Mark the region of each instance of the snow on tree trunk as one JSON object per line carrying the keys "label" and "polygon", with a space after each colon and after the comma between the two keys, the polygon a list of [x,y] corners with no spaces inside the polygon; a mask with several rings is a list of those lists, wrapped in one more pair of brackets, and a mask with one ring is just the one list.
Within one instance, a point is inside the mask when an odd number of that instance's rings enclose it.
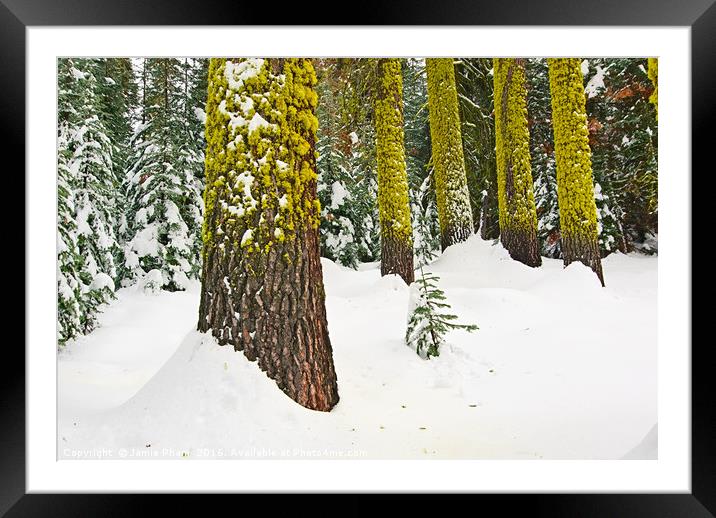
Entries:
{"label": "snow on tree trunk", "polygon": [[441,231],[441,245],[443,250],[453,244],[464,241],[472,234],[473,225],[461,138],[458,103],[453,62],[452,58],[428,58],[426,62],[430,127],[435,173],[435,184],[438,213]]}
{"label": "snow on tree trunk", "polygon": [[375,102],[376,147],[378,170],[378,200],[381,230],[381,275],[399,274],[408,285],[414,281],[412,231],[408,182],[405,155],[403,122],[403,107],[401,65],[399,59],[381,59],[377,61],[378,73],[378,81]]}
{"label": "snow on tree trunk", "polygon": [[598,241],[597,212],[594,191],[583,81],[580,59],[574,58],[548,58],[554,134],[562,248],[565,266],[575,261],[579,261],[588,266],[596,273],[602,285],[604,284]]}
{"label": "snow on tree trunk", "polygon": [[318,233],[320,210],[316,197],[315,139],[317,131],[315,73],[310,59],[212,59],[210,65],[206,128],[207,148],[202,288],[198,327],[201,332],[210,330],[220,344],[230,344],[260,366],[291,399],[310,409],[328,411],[339,401],[337,384],[327,326]]}
{"label": "snow on tree trunk", "polygon": [[512,258],[532,267],[541,266],[541,259],[537,237],[537,222],[531,165],[529,132],[527,117],[527,94],[525,80],[525,59],[511,58],[494,58],[494,96],[497,173],[500,239]]}

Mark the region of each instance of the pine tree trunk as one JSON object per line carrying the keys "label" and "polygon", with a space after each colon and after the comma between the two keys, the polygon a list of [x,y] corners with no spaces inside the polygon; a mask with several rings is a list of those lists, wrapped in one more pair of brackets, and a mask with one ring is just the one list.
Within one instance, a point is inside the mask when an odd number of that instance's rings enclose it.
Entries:
{"label": "pine tree trunk", "polygon": [[399,59],[379,59],[377,63],[378,71],[378,80],[375,105],[376,149],[378,169],[378,201],[381,231],[381,275],[399,274],[407,284],[414,282],[412,230],[404,141],[401,63]]}
{"label": "pine tree trunk", "polygon": [[339,401],[337,384],[326,320],[325,297],[319,251],[318,227],[320,208],[316,199],[315,138],[317,128],[315,76],[310,59],[212,59],[210,64],[206,133],[207,138],[204,243],[204,264],[198,330],[211,331],[220,344],[230,344],[260,366],[291,399],[310,409],[328,411]]}
{"label": "pine tree trunk", "polygon": [[142,124],[146,124],[146,114],[147,110],[146,93],[146,67],[147,59],[143,59],[142,62],[142,104],[141,108],[142,118]]}
{"label": "pine tree trunk", "polygon": [[495,203],[496,194],[494,191],[494,185],[489,185],[482,197],[480,216],[480,235],[483,240],[497,239],[499,236],[499,225],[494,216],[496,201]]}
{"label": "pine tree trunk", "polygon": [[565,267],[575,261],[579,261],[588,266],[595,272],[604,287],[604,282],[598,240],[597,213],[592,172],[583,81],[580,59],[574,58],[548,58],[555,148],[556,167],[562,250]]}
{"label": "pine tree trunk", "polygon": [[434,166],[437,207],[441,233],[441,245],[443,250],[453,244],[464,241],[472,234],[473,225],[462,144],[459,116],[459,110],[453,62],[452,58],[428,58],[426,62],[430,127]]}
{"label": "pine tree trunk", "polygon": [[649,99],[650,102],[654,105],[656,112],[656,117],[658,121],[658,58],[648,58],[647,64],[648,68],[648,76],[654,86],[654,90]]}
{"label": "pine tree trunk", "polygon": [[495,127],[500,239],[512,258],[532,267],[541,266],[541,259],[537,234],[537,221],[531,165],[529,134],[527,115],[527,94],[525,80],[525,64],[523,59],[509,58],[494,58],[494,91]]}

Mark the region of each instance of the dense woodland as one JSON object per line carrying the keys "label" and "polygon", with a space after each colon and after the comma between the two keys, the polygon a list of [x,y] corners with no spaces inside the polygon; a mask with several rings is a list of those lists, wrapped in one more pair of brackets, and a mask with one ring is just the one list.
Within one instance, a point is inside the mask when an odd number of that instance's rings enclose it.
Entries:
{"label": "dense woodland", "polygon": [[656,254],[658,229],[657,166],[657,63],[656,59],[598,58],[319,59],[75,58],[58,60],[58,344],[94,330],[98,313],[120,287],[138,285],[147,292],[184,290],[192,281],[202,281],[198,330],[211,332],[220,344],[230,344],[254,361],[292,398],[310,409],[329,410],[339,401],[327,328],[320,256],[350,268],[379,260],[382,275],[397,274],[408,284],[416,281],[424,292],[405,339],[420,352],[436,355],[441,333],[454,324],[451,315],[439,313],[445,304],[436,279],[421,270],[448,247],[475,234],[505,246],[513,260],[538,268],[544,257],[583,262],[607,285],[600,259],[614,252]]}

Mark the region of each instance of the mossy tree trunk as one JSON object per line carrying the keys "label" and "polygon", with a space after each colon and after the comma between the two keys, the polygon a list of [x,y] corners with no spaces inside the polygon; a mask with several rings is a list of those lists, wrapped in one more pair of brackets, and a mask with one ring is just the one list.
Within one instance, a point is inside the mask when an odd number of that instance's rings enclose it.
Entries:
{"label": "mossy tree trunk", "polygon": [[378,200],[381,234],[381,275],[399,274],[408,285],[414,281],[412,231],[407,172],[405,154],[401,64],[399,59],[378,59],[377,64],[378,71],[374,109],[376,136],[376,148],[378,171]]}
{"label": "mossy tree trunk", "polygon": [[654,104],[657,120],[658,118],[658,58],[648,58],[648,76],[654,86],[654,90],[649,99],[652,104]]}
{"label": "mossy tree trunk", "polygon": [[525,60],[517,58],[495,58],[493,67],[496,153],[500,234],[501,242],[512,258],[532,267],[541,266],[541,259],[537,234],[537,219],[531,168],[530,146],[527,113],[527,95],[525,79]]}
{"label": "mossy tree trunk", "polygon": [[575,261],[579,261],[588,266],[596,273],[603,286],[604,282],[598,242],[597,211],[595,201],[584,90],[580,59],[574,58],[548,58],[555,150],[558,200],[563,258],[565,266]]}
{"label": "mossy tree trunk", "polygon": [[433,154],[432,161],[434,166],[437,207],[441,233],[442,250],[453,244],[464,241],[472,234],[473,226],[461,136],[458,101],[453,60],[449,58],[427,58],[426,63],[430,129]]}
{"label": "mossy tree trunk", "polygon": [[325,297],[319,253],[318,228],[320,208],[316,199],[315,137],[317,129],[315,75],[310,59],[212,59],[210,63],[206,126],[207,148],[202,288],[198,328],[201,332],[210,330],[220,344],[230,344],[259,366],[292,399],[310,409],[328,411],[338,402],[338,390],[326,320]]}

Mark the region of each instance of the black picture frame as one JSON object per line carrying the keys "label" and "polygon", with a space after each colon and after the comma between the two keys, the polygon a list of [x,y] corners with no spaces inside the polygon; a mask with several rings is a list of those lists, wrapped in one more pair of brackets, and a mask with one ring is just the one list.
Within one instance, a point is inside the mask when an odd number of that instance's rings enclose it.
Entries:
{"label": "black picture frame", "polygon": [[[429,2],[424,0],[377,2],[363,0],[355,13],[344,14],[341,19],[357,25],[524,25],[691,26],[692,61],[692,169],[698,171],[696,164],[710,164],[714,139],[716,84],[716,5],[713,0],[604,0],[600,1],[550,0],[532,1],[524,0]],[[0,92],[2,147],[24,163],[24,155],[18,152],[31,136],[25,135],[25,30],[27,26],[48,25],[230,25],[266,24],[265,3],[257,2],[255,8],[247,5],[207,0],[197,3],[184,0],[116,0],[110,3],[91,0],[0,0]],[[713,371],[714,362],[708,359],[713,340],[674,345],[692,347],[692,492],[688,494],[614,494],[495,496],[484,495],[509,515],[518,508],[540,516],[716,516],[716,438]],[[1,407],[0,513],[12,516],[130,516],[137,513],[137,496],[111,495],[29,495],[25,492],[25,355],[14,341],[5,341]],[[272,23],[335,24],[335,20],[323,20],[321,13],[338,12],[324,7],[322,2],[312,2],[312,9],[270,14]],[[190,511],[185,498],[176,495],[163,498],[163,505]],[[353,496],[355,503],[345,507],[361,514],[373,511]],[[6,169],[7,183],[18,168]],[[713,175],[713,168],[700,168],[704,175]],[[204,514],[209,509],[201,503]],[[30,272],[24,267],[25,279]]]}

